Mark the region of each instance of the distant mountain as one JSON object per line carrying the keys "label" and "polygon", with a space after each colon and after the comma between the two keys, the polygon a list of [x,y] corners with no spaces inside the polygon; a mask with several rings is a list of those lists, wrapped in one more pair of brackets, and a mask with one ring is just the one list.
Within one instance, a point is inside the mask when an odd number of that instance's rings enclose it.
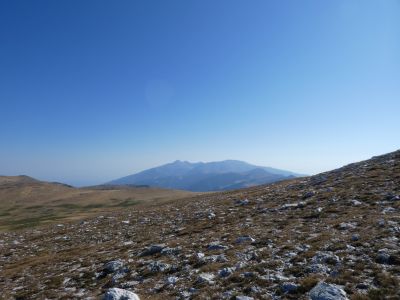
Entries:
{"label": "distant mountain", "polygon": [[301,176],[301,175],[288,171],[266,167],[255,166],[242,161],[232,160],[204,163],[203,162],[193,163],[177,160],[177,161],[114,180],[106,184],[115,185],[143,185],[200,192],[205,191],[213,191],[230,190],[268,183]]}

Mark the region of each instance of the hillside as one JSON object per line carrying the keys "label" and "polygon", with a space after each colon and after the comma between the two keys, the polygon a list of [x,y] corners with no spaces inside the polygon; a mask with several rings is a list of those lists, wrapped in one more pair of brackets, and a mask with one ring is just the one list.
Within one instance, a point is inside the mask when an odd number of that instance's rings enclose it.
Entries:
{"label": "hillside", "polygon": [[[315,176],[290,180],[236,191],[204,194],[180,201],[171,200],[156,206],[142,205],[86,219],[80,222],[72,222],[16,232],[1,233],[0,238],[0,287],[4,298],[33,299],[98,299],[105,295],[105,299],[134,299],[133,292],[141,299],[310,299],[314,300],[329,299],[400,299],[400,150]],[[127,297],[111,297],[118,293]]]}
{"label": "hillside", "polygon": [[40,181],[27,176],[0,176],[0,230],[15,229],[46,223],[52,223],[62,220],[80,219],[80,218],[126,207],[137,205],[144,202],[150,201],[155,204],[163,201],[191,196],[193,193],[182,191],[177,191],[155,188],[126,186],[122,187],[104,186],[99,186],[83,188],[74,188],[65,184]]}
{"label": "hillside", "polygon": [[281,180],[302,176],[293,172],[267,167],[262,167],[249,164],[245,162],[234,160],[229,160],[218,162],[200,163],[192,163],[180,160],[118,179],[112,181],[108,184],[120,185],[133,184],[146,185],[174,189],[186,190],[196,192],[231,190],[241,188],[249,187],[262,184],[275,182]]}

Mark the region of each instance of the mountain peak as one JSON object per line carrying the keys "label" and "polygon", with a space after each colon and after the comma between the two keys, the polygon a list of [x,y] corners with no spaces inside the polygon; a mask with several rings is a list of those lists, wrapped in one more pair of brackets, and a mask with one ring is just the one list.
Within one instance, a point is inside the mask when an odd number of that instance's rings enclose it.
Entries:
{"label": "mountain peak", "polygon": [[192,163],[187,161],[177,160],[161,166],[153,168],[109,182],[108,184],[119,185],[145,185],[157,187],[195,191],[206,191],[227,190],[274,182],[294,177],[296,174],[288,171],[253,165],[243,161],[230,159],[228,160],[203,163],[205,162]]}

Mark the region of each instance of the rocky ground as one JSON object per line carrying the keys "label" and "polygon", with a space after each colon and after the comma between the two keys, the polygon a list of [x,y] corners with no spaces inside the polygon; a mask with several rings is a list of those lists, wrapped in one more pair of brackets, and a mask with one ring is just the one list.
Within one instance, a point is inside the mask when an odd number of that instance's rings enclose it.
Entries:
{"label": "rocky ground", "polygon": [[239,299],[400,299],[400,151],[315,176],[230,192],[201,195],[188,200],[172,201],[156,206],[140,206],[80,221],[0,234],[0,297],[7,299]]}

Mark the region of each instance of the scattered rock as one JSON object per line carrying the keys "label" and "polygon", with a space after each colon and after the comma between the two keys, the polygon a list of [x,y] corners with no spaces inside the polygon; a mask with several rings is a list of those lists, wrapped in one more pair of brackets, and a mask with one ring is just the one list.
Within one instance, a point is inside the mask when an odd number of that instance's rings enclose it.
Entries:
{"label": "scattered rock", "polygon": [[214,281],[215,277],[215,275],[211,273],[202,273],[200,274],[199,275],[197,281],[198,284],[205,284],[203,283],[209,284],[211,285],[215,283]]}
{"label": "scattered rock", "polygon": [[156,254],[161,252],[166,246],[165,244],[155,244],[157,245],[152,245],[143,250],[140,254],[140,256],[148,256]]}
{"label": "scattered rock", "polygon": [[255,242],[255,239],[250,236],[241,236],[236,239],[236,243],[240,243],[238,244],[246,242],[253,243]]}
{"label": "scattered rock", "polygon": [[175,285],[177,283],[178,279],[178,277],[173,276],[169,276],[168,278],[167,276],[166,283],[168,285]]}
{"label": "scattered rock", "polygon": [[104,266],[104,268],[103,268],[106,273],[113,273],[117,271],[123,267],[124,265],[123,261],[119,260],[112,260],[114,261],[107,262]]}
{"label": "scattered rock", "polygon": [[222,269],[219,271],[219,276],[222,277],[228,277],[235,271],[231,268],[227,267]]}
{"label": "scattered rock", "polygon": [[243,199],[245,200],[238,200],[236,201],[236,205],[240,206],[244,206],[249,204],[251,202],[247,199]]}
{"label": "scattered rock", "polygon": [[175,248],[165,247],[167,248],[163,248],[160,253],[163,255],[177,255],[181,252],[181,248]]}
{"label": "scattered rock", "polygon": [[323,282],[319,282],[310,292],[310,299],[313,300],[348,300],[346,292],[339,286],[338,285],[330,284]]}
{"label": "scattered rock", "polygon": [[170,265],[159,261],[154,261],[150,263],[149,263],[147,267],[150,272],[155,273],[164,272],[170,269],[171,267]]}
{"label": "scattered rock", "polygon": [[298,285],[292,282],[287,282],[282,284],[281,288],[284,293],[293,293],[297,291],[299,287]]}
{"label": "scattered rock", "polygon": [[353,199],[352,201],[351,199],[351,204],[354,206],[358,206],[362,205],[362,202],[361,202],[357,200]]}
{"label": "scattered rock", "polygon": [[339,229],[342,230],[346,230],[353,229],[357,226],[353,225],[355,224],[343,222],[339,224]]}
{"label": "scattered rock", "polygon": [[118,288],[110,288],[104,295],[103,300],[140,300],[139,296],[136,294],[127,290],[122,289]]}
{"label": "scattered rock", "polygon": [[254,300],[254,298],[252,297],[241,295],[237,296],[234,298],[237,300]]}
{"label": "scattered rock", "polygon": [[215,242],[210,243],[207,248],[209,250],[227,250],[229,247],[226,246],[221,244],[219,241],[215,241]]}

